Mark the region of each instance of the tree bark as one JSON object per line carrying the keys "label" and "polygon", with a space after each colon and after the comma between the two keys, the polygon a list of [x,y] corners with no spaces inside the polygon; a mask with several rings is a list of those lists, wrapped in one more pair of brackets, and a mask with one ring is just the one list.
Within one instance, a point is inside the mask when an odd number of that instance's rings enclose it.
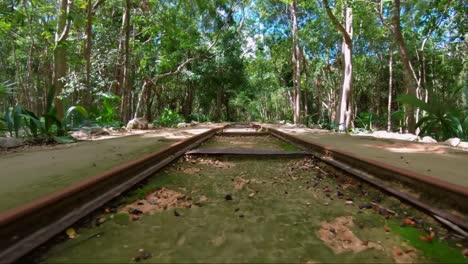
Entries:
{"label": "tree bark", "polygon": [[389,67],[389,81],[388,86],[389,84],[388,91],[388,96],[387,115],[387,131],[390,132],[391,132],[392,128],[391,117],[392,113],[391,109],[392,101],[393,79],[393,47],[390,47]]}
{"label": "tree bark", "polygon": [[347,3],[345,14],[345,22],[343,27],[332,12],[329,6],[328,0],[323,0],[325,5],[326,11],[332,22],[342,35],[343,39],[342,46],[342,54],[344,62],[343,65],[343,71],[342,86],[340,92],[340,103],[339,101],[337,120],[339,127],[339,131],[343,131],[347,129],[351,122],[351,115],[352,109],[351,105],[352,85],[353,78],[352,51],[353,47],[352,43],[353,31],[353,11],[351,6]]}
{"label": "tree bark", "polygon": [[121,100],[121,118],[123,122],[127,122],[130,118],[129,104],[130,102],[129,98],[130,96],[129,78],[130,72],[130,49],[129,45],[130,39],[130,18],[131,4],[131,0],[126,0],[126,4],[123,24],[124,28],[124,66],[123,70],[121,91],[122,95]]}
{"label": "tree bark", "polygon": [[296,11],[296,1],[292,0],[290,4],[290,10],[292,21],[292,34],[293,50],[292,54],[293,72],[293,85],[294,89],[293,100],[294,124],[297,124],[301,122],[301,75],[301,55],[300,48],[298,40],[298,25]]}
{"label": "tree bark", "polygon": [[184,103],[182,109],[182,114],[185,118],[189,118],[192,113],[193,106],[194,92],[194,86],[192,81],[188,81],[188,83],[186,87],[185,98]]}
{"label": "tree bark", "polygon": [[215,118],[218,122],[221,118],[222,108],[223,90],[221,85],[218,85],[216,92],[216,105],[215,114]]}
{"label": "tree bark", "polygon": [[[417,97],[417,84],[414,77],[414,72],[413,67],[411,63],[409,53],[403,36],[401,31],[400,18],[400,0],[394,0],[394,7],[392,20],[393,24],[391,30],[398,45],[400,53],[400,59],[403,67],[404,73],[404,80],[406,88],[406,93],[413,96]],[[407,109],[407,114],[408,132],[415,133],[416,129],[415,109],[412,105],[408,105],[406,109]]]}
{"label": "tree bark", "polygon": [[56,32],[55,37],[54,60],[54,73],[55,99],[55,106],[57,110],[57,117],[61,120],[64,116],[64,112],[62,99],[58,97],[62,92],[65,85],[65,81],[64,78],[66,77],[67,69],[67,52],[65,46],[70,28],[71,27],[71,23],[68,18],[70,13],[70,9],[72,4],[72,0],[61,0],[59,4],[59,11],[58,20]]}

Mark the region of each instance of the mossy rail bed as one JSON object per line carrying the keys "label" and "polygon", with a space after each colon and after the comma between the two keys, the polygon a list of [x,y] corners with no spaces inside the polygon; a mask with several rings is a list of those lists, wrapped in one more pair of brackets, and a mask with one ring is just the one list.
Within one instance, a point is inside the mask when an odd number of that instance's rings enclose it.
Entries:
{"label": "mossy rail bed", "polygon": [[[310,157],[295,158],[277,157],[248,157],[223,155],[211,157],[189,157],[181,158],[140,185],[100,210],[74,227],[78,236],[70,240],[65,233],[48,245],[37,250],[25,259],[43,263],[62,263],[147,262],[151,263],[170,262],[229,262],[360,263],[416,262],[467,263],[457,242],[453,240],[450,232],[444,229],[431,218],[415,209]],[[332,245],[327,244],[322,235],[324,223],[331,223],[341,217],[349,217],[353,221],[348,227],[359,241],[369,247],[356,252],[351,249],[336,254]],[[162,190],[171,191],[181,195],[173,205],[144,213],[139,206],[147,203],[152,193]],[[202,145],[213,147],[225,146],[226,142],[237,147],[251,147],[250,138],[216,137]],[[295,148],[273,138],[259,140],[264,148],[291,150]],[[397,215],[383,215],[369,207],[372,202],[377,202],[383,208],[392,209]],[[422,241],[419,236],[428,236],[426,231],[431,226],[437,233],[432,242]],[[402,220],[411,217],[418,222],[418,227],[401,225]],[[332,238],[336,235],[338,244],[342,243],[338,229],[328,228]]]}

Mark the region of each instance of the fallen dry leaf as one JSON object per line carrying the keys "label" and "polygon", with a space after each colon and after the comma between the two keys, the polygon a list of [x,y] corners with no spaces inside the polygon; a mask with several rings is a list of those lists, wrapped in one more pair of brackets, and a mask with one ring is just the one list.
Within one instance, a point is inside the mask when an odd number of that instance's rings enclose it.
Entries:
{"label": "fallen dry leaf", "polygon": [[403,253],[401,249],[397,247],[396,246],[393,250],[393,254],[397,256],[399,256],[403,255]]}
{"label": "fallen dry leaf", "polygon": [[404,224],[402,225],[408,225],[413,226],[417,223],[412,220],[408,218],[405,218],[402,223]]}
{"label": "fallen dry leaf", "polygon": [[431,242],[432,242],[432,241],[435,236],[435,232],[433,231],[432,230],[428,236],[420,236],[420,239],[424,241]]}
{"label": "fallen dry leaf", "polygon": [[76,238],[77,234],[74,228],[68,228],[66,231],[67,236],[71,239],[72,239]]}

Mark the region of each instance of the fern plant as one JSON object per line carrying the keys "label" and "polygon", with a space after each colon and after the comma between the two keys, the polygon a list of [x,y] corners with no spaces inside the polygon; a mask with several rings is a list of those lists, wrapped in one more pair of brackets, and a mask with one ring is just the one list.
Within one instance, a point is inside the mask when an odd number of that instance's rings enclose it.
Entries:
{"label": "fern plant", "polygon": [[434,96],[431,96],[432,100],[427,103],[413,96],[407,95],[403,95],[397,99],[400,103],[407,104],[417,107],[425,113],[423,117],[421,117],[416,125],[420,129],[419,136],[431,136],[438,140],[445,140],[452,137],[457,137],[464,140],[468,140],[468,107],[458,108],[451,104],[441,100]]}

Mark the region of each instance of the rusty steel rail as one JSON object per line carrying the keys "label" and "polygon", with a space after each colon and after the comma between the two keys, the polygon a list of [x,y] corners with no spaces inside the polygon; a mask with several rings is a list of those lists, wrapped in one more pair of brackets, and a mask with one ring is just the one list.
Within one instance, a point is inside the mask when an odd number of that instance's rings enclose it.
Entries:
{"label": "rusty steel rail", "polygon": [[151,175],[183,154],[224,129],[224,127],[211,129],[203,133],[173,144],[167,147],[138,159],[116,167],[56,192],[19,207],[10,210],[0,214],[0,262],[5,263],[13,262],[67,228],[82,218],[96,210]]}
{"label": "rusty steel rail", "polygon": [[[395,181],[403,184],[411,189],[417,189],[450,202],[452,206],[462,211],[466,215],[468,211],[468,188],[443,181],[426,175],[396,167],[385,163],[359,157],[347,152],[319,144],[309,142],[274,128],[268,127],[263,127],[264,130],[281,139],[306,149],[310,151],[313,156],[358,178],[423,210],[435,216],[437,220],[455,230],[466,235],[468,231],[468,222],[464,219],[445,210],[440,209],[420,200],[412,195],[401,191],[391,187],[384,181]],[[462,229],[456,230],[453,225],[455,225]],[[450,222],[441,221],[440,217]]]}

